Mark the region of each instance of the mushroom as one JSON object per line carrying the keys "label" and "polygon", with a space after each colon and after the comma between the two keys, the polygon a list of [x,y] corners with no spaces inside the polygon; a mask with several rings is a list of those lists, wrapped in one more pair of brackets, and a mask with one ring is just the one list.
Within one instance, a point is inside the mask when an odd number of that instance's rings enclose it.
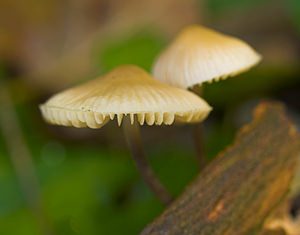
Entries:
{"label": "mushroom", "polygon": [[171,125],[174,121],[186,123],[200,122],[206,118],[212,108],[203,100],[191,92],[162,83],[152,78],[150,74],[138,67],[133,65],[125,65],[116,68],[102,77],[97,78],[86,83],[59,93],[51,98],[44,104],[40,106],[41,111],[44,118],[49,123],[58,125],[78,127],[100,128],[105,125],[108,121],[116,119],[119,126],[123,126],[125,136],[132,155],[136,163],[138,170],[148,185],[161,201],[167,204],[171,201],[171,197],[167,191],[156,177],[150,166],[148,164],[142,146],[139,128],[139,125]]}
{"label": "mushroom", "polygon": [[[261,56],[256,52],[246,43],[241,40],[215,31],[199,25],[191,25],[182,30],[172,43],[159,55],[153,67],[153,71],[154,77],[162,82],[181,88],[190,89],[201,96],[201,89],[196,89],[205,82],[219,81],[238,74],[249,69],[261,60]],[[203,155],[202,146],[202,125],[195,125],[194,130],[194,137],[196,145],[196,150],[201,168],[206,164],[206,160]]]}
{"label": "mushroom", "polygon": [[229,36],[220,33],[202,26],[192,25],[184,29],[167,48],[157,59],[154,65],[153,70],[154,77],[161,81],[171,85],[183,88],[189,88],[207,82],[217,81],[221,79],[226,79],[227,77],[234,76],[249,69],[255,65],[261,60],[261,56],[256,52],[246,43],[236,38]]}

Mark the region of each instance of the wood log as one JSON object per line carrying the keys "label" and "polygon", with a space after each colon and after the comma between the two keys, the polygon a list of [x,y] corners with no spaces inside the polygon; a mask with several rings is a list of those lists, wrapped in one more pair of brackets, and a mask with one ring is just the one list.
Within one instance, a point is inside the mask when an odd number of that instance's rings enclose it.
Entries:
{"label": "wood log", "polygon": [[276,103],[268,103],[264,102],[255,109],[253,121],[238,132],[234,144],[218,155],[196,178],[186,189],[182,195],[174,202],[156,219],[143,230],[142,235],[244,235],[261,234],[264,221],[272,211],[286,196],[289,191],[291,182],[296,168],[300,151],[299,134],[296,129],[286,116],[283,105]]}

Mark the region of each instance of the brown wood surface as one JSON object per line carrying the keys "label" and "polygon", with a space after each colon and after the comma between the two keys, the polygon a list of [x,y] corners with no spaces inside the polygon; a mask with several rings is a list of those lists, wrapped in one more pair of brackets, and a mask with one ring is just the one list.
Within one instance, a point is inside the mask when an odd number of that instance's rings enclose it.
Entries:
{"label": "brown wood surface", "polygon": [[236,235],[260,234],[264,221],[276,206],[282,201],[289,191],[289,187],[295,171],[300,150],[298,133],[286,116],[283,106],[277,103],[262,103],[255,109],[253,121],[241,129],[237,135],[234,144],[216,157],[192,183],[188,186],[183,194],[153,222],[144,229],[142,235]]}

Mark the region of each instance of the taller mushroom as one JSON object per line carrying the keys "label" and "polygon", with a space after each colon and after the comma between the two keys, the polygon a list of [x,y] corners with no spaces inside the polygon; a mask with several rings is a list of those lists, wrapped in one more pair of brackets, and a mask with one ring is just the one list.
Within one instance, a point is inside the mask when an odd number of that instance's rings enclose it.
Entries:
{"label": "taller mushroom", "polygon": [[224,79],[231,76],[234,76],[249,69],[255,65],[261,60],[261,56],[245,42],[234,37],[228,36],[202,26],[192,25],[182,30],[175,39],[158,57],[153,68],[153,73],[155,78],[165,83],[183,88],[190,88],[196,85],[200,85],[205,82],[209,82],[215,80]]}
{"label": "taller mushroom", "polygon": [[147,162],[142,146],[139,129],[139,125],[170,125],[177,121],[186,123],[193,122],[200,122],[205,119],[211,109],[205,101],[188,91],[164,84],[154,79],[146,72],[140,68],[133,65],[125,65],[117,68],[102,77],[97,78],[86,83],[59,93],[51,98],[44,104],[40,106],[43,116],[49,123],[58,125],[79,127],[100,128],[109,121],[116,119],[119,126],[122,125],[132,155],[141,174],[146,182],[152,190],[160,199],[163,203],[169,203],[172,198],[157,178]]}
{"label": "taller mushroom", "polygon": [[[170,45],[159,55],[153,67],[153,71],[154,77],[162,82],[181,88],[190,89],[199,94],[199,88],[197,91],[196,86],[200,86],[205,82],[217,81],[221,79],[225,79],[243,72],[249,69],[255,65],[261,60],[261,56],[252,48],[248,44],[241,40],[234,37],[223,34],[199,25],[192,25],[183,29]],[[197,153],[200,165],[203,168],[207,161],[203,155],[202,136],[201,125],[194,125],[194,135]]]}

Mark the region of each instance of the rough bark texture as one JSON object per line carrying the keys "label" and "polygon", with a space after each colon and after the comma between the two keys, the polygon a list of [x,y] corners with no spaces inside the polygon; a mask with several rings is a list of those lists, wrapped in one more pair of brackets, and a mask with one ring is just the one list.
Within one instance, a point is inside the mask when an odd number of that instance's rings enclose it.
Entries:
{"label": "rough bark texture", "polygon": [[216,157],[173,204],[160,216],[142,232],[142,235],[200,235],[249,235],[260,233],[264,221],[271,212],[284,198],[289,190],[289,186],[293,177],[300,151],[299,136],[295,128],[286,117],[283,106],[277,103],[261,103],[254,112],[254,120],[239,131],[234,144]]}

